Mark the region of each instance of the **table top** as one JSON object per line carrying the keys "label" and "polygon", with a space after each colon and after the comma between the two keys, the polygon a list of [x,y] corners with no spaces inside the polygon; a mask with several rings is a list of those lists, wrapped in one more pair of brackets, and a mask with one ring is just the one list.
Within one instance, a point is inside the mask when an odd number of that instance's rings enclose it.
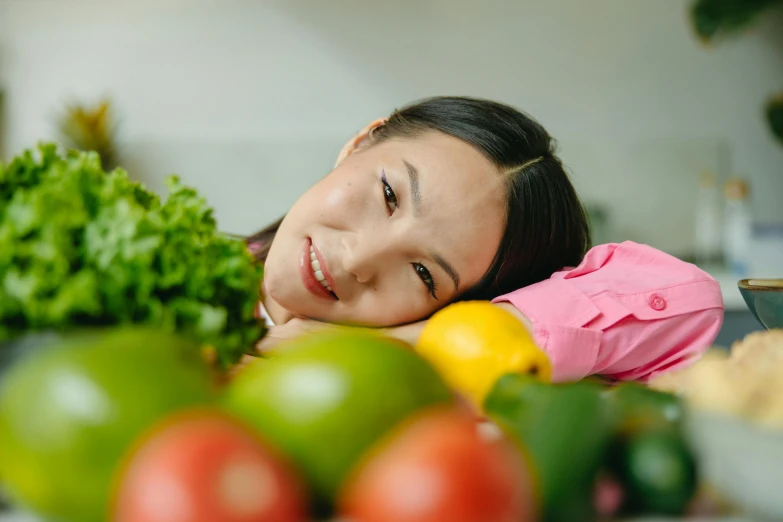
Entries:
{"label": "table top", "polygon": [[[760,520],[743,517],[698,518],[686,518],[688,519],[675,518],[647,517],[647,518],[618,521],[619,522],[674,522],[678,521],[689,522],[761,522]],[[41,521],[29,515],[13,513],[0,514],[0,522],[39,522]]]}

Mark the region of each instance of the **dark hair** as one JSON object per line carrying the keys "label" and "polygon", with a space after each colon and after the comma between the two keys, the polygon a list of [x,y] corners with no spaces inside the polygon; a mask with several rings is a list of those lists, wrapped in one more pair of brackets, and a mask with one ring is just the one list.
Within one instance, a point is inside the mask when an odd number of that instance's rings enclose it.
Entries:
{"label": "dark hair", "polygon": [[[578,265],[590,247],[589,226],[584,210],[559,158],[555,154],[556,143],[543,127],[530,117],[507,105],[487,100],[463,97],[435,97],[418,102],[394,112],[386,122],[370,134],[370,145],[394,138],[414,138],[430,131],[438,131],[457,138],[473,146],[493,163],[506,177],[508,194],[506,208],[507,224],[497,253],[489,269],[480,282],[462,295],[460,299],[490,299],[545,279],[564,267]],[[246,239],[257,261],[264,261],[281,220]]]}

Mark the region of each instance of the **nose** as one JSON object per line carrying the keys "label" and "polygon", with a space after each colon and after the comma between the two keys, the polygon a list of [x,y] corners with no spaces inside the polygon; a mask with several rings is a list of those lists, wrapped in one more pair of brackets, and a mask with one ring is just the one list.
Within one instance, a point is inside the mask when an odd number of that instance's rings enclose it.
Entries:
{"label": "nose", "polygon": [[344,241],[345,254],[343,260],[343,266],[344,270],[354,276],[359,283],[371,283],[394,263],[395,252],[400,252],[399,247],[392,238],[381,234],[368,234],[354,235]]}

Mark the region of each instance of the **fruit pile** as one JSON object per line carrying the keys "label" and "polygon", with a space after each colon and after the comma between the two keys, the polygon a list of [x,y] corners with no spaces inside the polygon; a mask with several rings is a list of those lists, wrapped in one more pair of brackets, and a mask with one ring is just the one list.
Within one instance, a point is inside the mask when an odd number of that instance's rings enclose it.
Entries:
{"label": "fruit pile", "polygon": [[507,522],[592,520],[604,514],[682,513],[693,495],[696,482],[694,462],[680,430],[682,408],[673,396],[630,384],[608,389],[598,383],[549,384],[549,363],[524,332],[507,320],[506,312],[486,303],[467,303],[445,309],[434,318],[417,349],[371,332],[334,330],[294,339],[274,357],[253,361],[225,385],[190,340],[151,329],[114,329],[79,332],[41,341],[0,376],[0,484],[14,504],[48,519],[78,522],[302,522],[332,518],[356,522]]}

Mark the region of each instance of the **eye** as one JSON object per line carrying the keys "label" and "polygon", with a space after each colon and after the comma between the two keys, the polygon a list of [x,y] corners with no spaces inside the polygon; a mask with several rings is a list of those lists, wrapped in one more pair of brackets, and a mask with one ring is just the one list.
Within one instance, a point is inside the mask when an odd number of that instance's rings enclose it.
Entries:
{"label": "eye", "polygon": [[414,271],[415,269],[417,275],[427,287],[433,298],[437,299],[437,295],[436,292],[437,288],[434,280],[431,274],[427,268],[423,265],[419,263],[413,263]]}
{"label": "eye", "polygon": [[389,214],[392,215],[397,208],[398,204],[397,197],[395,193],[388,182],[385,175],[385,171],[382,171],[382,175],[381,179],[383,186],[383,192]]}

